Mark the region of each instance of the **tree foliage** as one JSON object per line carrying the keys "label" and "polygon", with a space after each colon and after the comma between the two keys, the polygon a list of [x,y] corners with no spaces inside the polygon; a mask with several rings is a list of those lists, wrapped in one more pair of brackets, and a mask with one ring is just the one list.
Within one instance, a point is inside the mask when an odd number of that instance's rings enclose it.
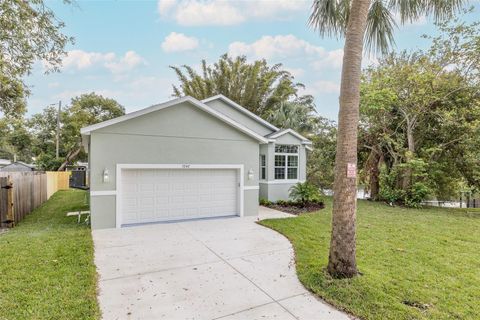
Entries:
{"label": "tree foliage", "polygon": [[312,97],[308,96],[303,99],[298,99],[295,101],[283,101],[278,104],[275,109],[270,110],[267,119],[269,122],[280,128],[290,128],[298,132],[307,136],[310,136],[314,130],[318,119],[316,113],[315,105]]}
{"label": "tree foliage", "polygon": [[[370,52],[375,52],[386,54],[395,45],[394,32],[398,25],[395,18],[399,18],[400,24],[404,24],[413,22],[424,16],[432,16],[434,20],[439,23],[447,21],[457,12],[460,11],[465,1],[461,0],[414,0],[410,1],[404,0],[394,0],[390,1],[382,0],[372,0],[370,6],[367,19],[367,27],[365,33],[365,48]],[[322,36],[327,36],[344,37],[346,30],[348,21],[351,14],[351,0],[314,0],[310,17],[309,22]]]}
{"label": "tree foliage", "polygon": [[65,45],[73,40],[60,32],[64,25],[46,5],[43,0],[5,0],[0,2],[0,111],[7,115],[22,114],[25,110],[25,97],[28,93],[28,89],[22,78],[30,72],[35,61],[42,61],[48,71],[57,71],[65,54]]}
{"label": "tree foliage", "polygon": [[447,69],[431,56],[420,53],[409,54],[405,53],[392,54],[382,59],[378,66],[367,69],[362,80],[361,101],[361,147],[363,174],[372,192],[372,197],[413,206],[419,203],[428,196],[440,198],[450,198],[458,193],[460,184],[466,183],[471,186],[480,187],[476,177],[480,171],[480,163],[474,161],[480,154],[474,146],[478,144],[478,135],[480,128],[480,97],[478,93],[478,87],[474,86],[456,69]]}
{"label": "tree foliage", "polygon": [[337,128],[335,122],[319,116],[315,118],[315,125],[309,137],[312,141],[312,151],[307,151],[307,180],[322,189],[333,189],[334,173],[334,166],[336,151],[336,138]]}
{"label": "tree foliage", "polygon": [[50,170],[63,170],[67,164],[71,164],[78,160],[86,161],[86,155],[82,148],[80,130],[83,127],[120,116],[125,113],[125,109],[115,100],[92,93],[81,95],[72,99],[70,105],[65,108],[61,113],[60,117],[61,121],[60,140],[60,159],[56,159],[55,155],[56,127],[57,109],[52,106],[45,108],[43,112],[32,116],[28,123],[29,129],[33,139],[33,144],[32,148],[36,156],[36,162],[41,169]]}
{"label": "tree foliage", "polygon": [[191,96],[201,100],[218,94],[222,94],[260,116],[267,117],[281,103],[289,101],[303,102],[306,97],[298,97],[298,89],[305,87],[300,83],[296,83],[293,76],[287,71],[283,70],[281,64],[269,65],[265,59],[249,63],[245,56],[231,57],[226,54],[212,65],[207,65],[206,61],[202,60],[200,73],[195,71],[193,67],[186,65],[180,67],[170,66],[175,72],[180,82],[179,86],[173,86],[173,95],[177,97]]}

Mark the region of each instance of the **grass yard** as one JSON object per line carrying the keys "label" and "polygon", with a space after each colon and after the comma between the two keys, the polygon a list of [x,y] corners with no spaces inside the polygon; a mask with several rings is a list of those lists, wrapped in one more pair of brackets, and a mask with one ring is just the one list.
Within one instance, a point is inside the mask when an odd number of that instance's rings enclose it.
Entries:
{"label": "grass yard", "polygon": [[387,206],[383,204],[364,201],[359,201],[357,221],[357,261],[359,269],[364,275],[351,279],[335,280],[329,277],[325,270],[327,264],[331,227],[331,199],[327,199],[325,210],[295,218],[262,221],[261,223],[280,232],[290,239],[295,249],[298,277],[307,288],[335,306],[363,319],[480,319],[480,211],[473,212],[460,209],[409,209]]}
{"label": "grass yard", "polygon": [[85,208],[83,191],[70,190],[58,192],[48,201],[29,215],[16,227],[5,234],[0,235],[0,319],[98,319],[99,313],[96,298],[96,272],[93,260],[93,244],[89,227],[84,225],[78,225],[75,217],[65,217],[66,212]]}

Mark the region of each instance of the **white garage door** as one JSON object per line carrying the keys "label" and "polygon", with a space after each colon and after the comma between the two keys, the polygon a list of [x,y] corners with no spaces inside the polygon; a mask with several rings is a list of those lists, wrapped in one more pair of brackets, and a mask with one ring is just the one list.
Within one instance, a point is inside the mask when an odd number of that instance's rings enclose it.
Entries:
{"label": "white garage door", "polygon": [[237,215],[239,211],[238,206],[238,175],[236,170],[232,169],[123,169],[121,175],[120,208],[122,225],[129,224],[198,218]]}

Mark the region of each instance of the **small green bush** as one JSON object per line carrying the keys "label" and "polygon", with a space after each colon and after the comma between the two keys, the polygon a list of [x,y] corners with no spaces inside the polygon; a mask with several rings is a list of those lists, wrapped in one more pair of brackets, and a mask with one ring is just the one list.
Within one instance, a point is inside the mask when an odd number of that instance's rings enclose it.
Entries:
{"label": "small green bush", "polygon": [[262,198],[261,198],[259,202],[260,204],[260,205],[264,206],[268,206],[272,205],[272,202],[266,199]]}
{"label": "small green bush", "polygon": [[[392,204],[398,204],[410,207],[419,207],[424,200],[433,192],[429,185],[427,171],[426,173],[427,163],[420,159],[410,159],[409,162],[397,165],[388,171],[384,165],[381,169],[380,178],[380,198],[385,201]],[[402,180],[407,178],[411,179],[405,188],[402,187]]]}
{"label": "small green bush", "polygon": [[321,194],[318,187],[308,182],[298,183],[290,188],[289,193],[290,198],[295,201],[303,204],[316,201],[321,201]]}

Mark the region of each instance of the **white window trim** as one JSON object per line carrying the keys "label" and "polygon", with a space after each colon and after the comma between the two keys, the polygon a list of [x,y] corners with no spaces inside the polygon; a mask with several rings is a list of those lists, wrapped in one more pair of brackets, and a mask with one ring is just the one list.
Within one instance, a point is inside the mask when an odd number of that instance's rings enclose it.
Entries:
{"label": "white window trim", "polygon": [[293,179],[288,179],[290,180],[284,179],[286,180],[278,179],[280,180],[264,181],[260,181],[259,184],[295,184],[300,182],[301,183],[305,182],[305,180]]}
{"label": "white window trim", "polygon": [[221,164],[117,164],[116,167],[116,207],[115,213],[116,221],[116,228],[122,228],[121,215],[121,203],[120,199],[121,191],[121,180],[122,170],[133,169],[183,169],[187,170],[196,169],[234,169],[238,170],[239,184],[238,198],[239,204],[239,217],[244,217],[244,191],[250,189],[245,189],[244,182],[244,165],[242,164],[229,165]]}
{"label": "white window trim", "polygon": [[[259,180],[262,181],[266,181],[268,177],[267,156],[265,154],[261,154],[260,157],[260,173]],[[265,168],[265,176],[266,177],[262,178],[262,169]],[[265,164],[266,165],[262,166],[262,157],[266,158],[265,159]]]}
{"label": "white window trim", "polygon": [[[274,168],[274,173],[273,180],[278,181],[297,181],[298,183],[300,161],[299,151],[299,147],[298,145],[290,144],[284,144],[287,145],[292,145],[297,146],[297,152],[295,153],[280,153],[274,152],[274,164],[273,162]],[[278,168],[282,168],[275,165],[275,156],[278,156],[276,155],[285,156],[285,167],[284,165],[285,172],[285,178],[283,179],[279,179],[275,178],[275,169]],[[297,158],[297,178],[295,179],[288,179],[288,156],[296,156]],[[275,149],[276,145],[275,144],[274,149],[275,151]],[[283,144],[278,144],[278,145],[282,145]]]}

